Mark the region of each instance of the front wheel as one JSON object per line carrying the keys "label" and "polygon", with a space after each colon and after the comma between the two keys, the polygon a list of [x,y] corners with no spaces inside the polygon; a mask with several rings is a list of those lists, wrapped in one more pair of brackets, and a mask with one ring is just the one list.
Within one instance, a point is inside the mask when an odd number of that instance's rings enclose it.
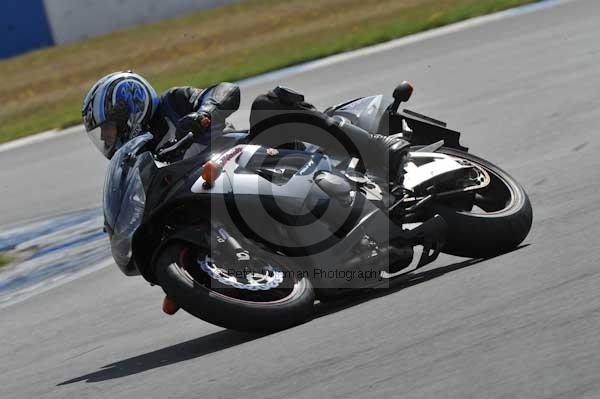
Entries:
{"label": "front wheel", "polygon": [[525,239],[529,232],[532,224],[532,208],[529,198],[520,184],[505,171],[484,159],[468,153],[443,147],[438,152],[470,161],[480,166],[489,174],[491,179],[489,185],[468,198],[437,203],[433,206],[432,215],[437,213],[443,217],[448,225],[448,233],[443,252],[462,257],[482,258],[494,256],[514,249]]}
{"label": "front wheel", "polygon": [[161,251],[155,264],[157,279],[166,294],[187,312],[212,324],[231,329],[254,332],[268,332],[284,329],[307,321],[312,317],[315,295],[311,282],[305,277],[264,260],[259,260],[261,271],[257,272],[255,263],[253,273],[237,272],[225,266],[216,264],[206,250],[188,243],[175,241]]}

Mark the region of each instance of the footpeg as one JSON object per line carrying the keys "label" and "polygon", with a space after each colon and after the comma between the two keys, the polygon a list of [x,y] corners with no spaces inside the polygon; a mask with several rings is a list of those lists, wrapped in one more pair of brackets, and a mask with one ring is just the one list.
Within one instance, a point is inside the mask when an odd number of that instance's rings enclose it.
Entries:
{"label": "footpeg", "polygon": [[399,276],[416,270],[435,261],[441,252],[445,244],[448,226],[445,220],[440,215],[436,215],[413,229],[408,229],[398,226],[390,245],[396,248],[410,248],[412,260],[403,269],[401,262],[399,268],[397,264],[389,272],[381,271],[381,277],[385,279],[395,278]]}
{"label": "footpeg", "polygon": [[393,241],[393,245],[397,247],[409,246],[414,247],[419,245],[424,248],[416,268],[422,267],[436,260],[444,246],[448,227],[446,222],[440,215],[436,215],[413,229],[403,229]]}
{"label": "footpeg", "polygon": [[422,267],[436,260],[444,246],[448,227],[444,219],[440,215],[436,215],[414,229],[409,231],[409,241],[412,241],[413,245],[423,245],[423,252],[417,267],[418,268]]}

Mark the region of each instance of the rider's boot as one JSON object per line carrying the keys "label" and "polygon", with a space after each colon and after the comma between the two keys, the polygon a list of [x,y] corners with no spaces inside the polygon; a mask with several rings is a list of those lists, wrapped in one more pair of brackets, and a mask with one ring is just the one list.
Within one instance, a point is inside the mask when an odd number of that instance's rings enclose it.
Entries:
{"label": "rider's boot", "polygon": [[404,171],[404,163],[410,147],[410,143],[396,135],[388,136],[377,134],[373,134],[343,119],[339,119],[335,118],[327,118],[327,122],[340,128],[351,141],[359,152],[351,156],[360,157],[364,162],[366,169],[394,184],[401,184],[403,179]]}
{"label": "rider's boot", "polygon": [[404,169],[407,156],[409,151],[410,143],[407,141],[397,137],[391,136],[379,136],[379,139],[383,142],[383,146],[386,148],[388,156],[387,171],[385,171],[389,177],[389,181],[395,184],[402,185],[404,178]]}

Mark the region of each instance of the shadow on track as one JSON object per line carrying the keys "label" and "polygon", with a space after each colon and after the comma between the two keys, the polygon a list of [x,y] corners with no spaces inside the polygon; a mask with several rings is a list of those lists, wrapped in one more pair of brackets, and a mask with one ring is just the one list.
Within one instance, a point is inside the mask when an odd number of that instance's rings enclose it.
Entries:
{"label": "shadow on track", "polygon": [[119,361],[105,366],[100,370],[69,380],[57,384],[57,386],[66,385],[82,381],[91,383],[120,378],[140,373],[149,370],[196,358],[254,340],[265,335],[263,334],[254,334],[237,332],[232,330],[223,330],[211,334],[154,351],[144,354]]}
{"label": "shadow on track", "polygon": [[469,259],[464,261],[416,274],[409,274],[403,277],[399,277],[394,281],[391,282],[388,288],[371,289],[356,295],[349,296],[343,296],[324,303],[320,303],[315,306],[315,313],[314,318],[322,317],[360,304],[380,297],[389,295],[402,290],[428,281],[454,271],[473,266],[488,259]]}
{"label": "shadow on track", "polygon": [[380,297],[389,295],[402,290],[431,280],[446,274],[475,265],[488,260],[517,251],[529,246],[531,244],[524,244],[519,246],[511,251],[491,257],[485,258],[476,258],[468,259],[445,266],[421,272],[407,274],[391,281],[388,288],[374,289],[368,290],[361,293],[350,296],[342,296],[338,299],[334,299],[325,303],[320,303],[315,306],[315,313],[314,318],[319,318],[360,304]]}
{"label": "shadow on track", "polygon": [[[105,366],[101,370],[56,384],[61,386],[83,381],[92,383],[115,379],[140,373],[149,370],[201,357],[205,355],[236,346],[263,337],[269,334],[258,334],[244,333],[231,330],[223,330],[211,334],[144,354],[119,361]],[[331,302],[317,304],[315,308],[315,318],[322,317],[383,296],[388,295],[409,287],[423,283],[448,273],[475,265],[492,258],[485,259],[470,259],[418,273],[405,276],[390,283],[390,287],[385,289],[376,289],[338,299]],[[522,245],[513,251],[516,251],[529,245]]]}

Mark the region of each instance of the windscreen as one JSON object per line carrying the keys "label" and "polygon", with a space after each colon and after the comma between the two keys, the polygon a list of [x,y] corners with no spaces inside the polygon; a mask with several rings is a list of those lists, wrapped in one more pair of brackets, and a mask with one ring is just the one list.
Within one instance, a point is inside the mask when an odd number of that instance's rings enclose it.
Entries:
{"label": "windscreen", "polygon": [[112,253],[116,263],[123,271],[131,269],[128,265],[131,258],[131,238],[141,223],[144,211],[146,198],[145,192],[141,177],[140,172],[149,162],[153,163],[152,155],[148,152],[144,152],[138,155],[138,151],[153,137],[149,132],[131,140],[117,151],[109,164],[104,189],[104,202],[103,200],[105,222],[110,237]]}
{"label": "windscreen", "polygon": [[381,95],[364,97],[343,105],[334,111],[334,115],[338,115],[347,118],[353,124],[372,133],[377,133],[378,128],[382,117],[384,117],[386,108],[391,104],[390,100]]}

